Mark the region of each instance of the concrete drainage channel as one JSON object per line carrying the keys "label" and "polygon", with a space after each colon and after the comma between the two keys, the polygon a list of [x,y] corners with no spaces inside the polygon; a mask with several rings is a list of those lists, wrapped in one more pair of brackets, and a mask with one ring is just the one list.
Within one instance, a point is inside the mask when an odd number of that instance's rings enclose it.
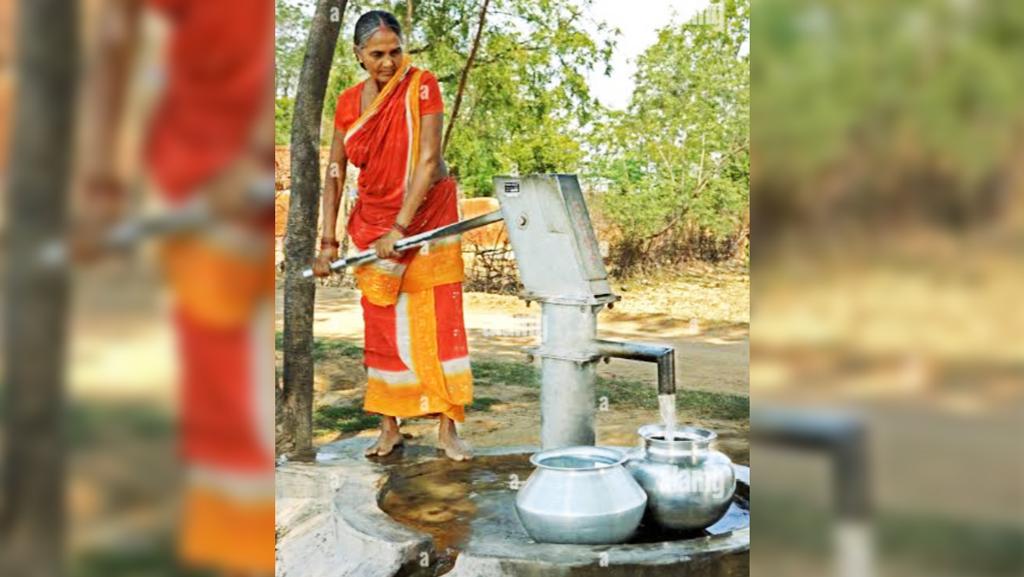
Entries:
{"label": "concrete drainage channel", "polygon": [[[456,577],[542,576],[720,576],[747,575],[749,564],[749,468],[735,465],[739,487],[731,511],[720,522],[697,535],[669,535],[641,529],[633,543],[618,545],[566,545],[534,543],[525,533],[514,515],[515,483],[529,475],[528,457],[537,447],[507,447],[478,450],[476,458],[468,463],[451,463],[430,447],[410,445],[385,458],[371,462],[361,455],[372,439],[353,438],[322,447],[316,464],[288,463],[277,468],[277,575],[283,577],[422,577],[441,575]],[[391,517],[384,509],[396,514],[403,522]]]}

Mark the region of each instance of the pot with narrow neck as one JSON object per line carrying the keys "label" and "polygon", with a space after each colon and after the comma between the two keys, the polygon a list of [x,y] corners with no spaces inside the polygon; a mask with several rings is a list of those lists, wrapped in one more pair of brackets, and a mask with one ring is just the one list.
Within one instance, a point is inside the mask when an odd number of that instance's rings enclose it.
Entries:
{"label": "pot with narrow neck", "polygon": [[717,435],[712,431],[695,427],[675,428],[672,439],[666,439],[664,425],[646,425],[637,430],[642,439],[642,448],[631,454],[625,466],[643,489],[648,498],[646,514],[648,521],[670,530],[700,530],[712,525],[722,517],[729,508],[736,486],[735,475],[730,458],[710,446]]}

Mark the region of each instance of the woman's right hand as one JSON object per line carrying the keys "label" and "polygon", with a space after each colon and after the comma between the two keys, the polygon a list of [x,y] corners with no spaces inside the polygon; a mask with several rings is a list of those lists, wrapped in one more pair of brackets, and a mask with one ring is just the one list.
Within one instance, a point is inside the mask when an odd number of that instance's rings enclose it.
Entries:
{"label": "woman's right hand", "polygon": [[84,201],[71,226],[68,240],[72,259],[76,262],[84,263],[94,261],[100,258],[106,250],[104,243],[110,232],[125,215],[127,206],[127,194],[124,185],[119,178],[110,173],[98,173],[82,177],[81,190],[76,192]]}
{"label": "woman's right hand", "polygon": [[331,262],[338,259],[338,249],[333,247],[321,250],[313,265],[313,272],[316,277],[325,277],[330,275],[331,271],[330,266]]}

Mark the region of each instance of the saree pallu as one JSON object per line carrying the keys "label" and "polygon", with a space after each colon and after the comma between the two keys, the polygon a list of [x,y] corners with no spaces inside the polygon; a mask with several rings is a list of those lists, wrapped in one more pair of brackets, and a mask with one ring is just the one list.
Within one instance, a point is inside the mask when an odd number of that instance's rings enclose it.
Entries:
{"label": "saree pallu", "polygon": [[[394,417],[412,417],[441,413],[461,423],[464,419],[464,405],[472,400],[472,379],[463,317],[461,283],[464,277],[460,237],[454,236],[431,241],[420,248],[406,251],[398,258],[380,260],[356,268],[355,278],[362,295],[365,329],[365,362],[368,380],[364,410]],[[407,57],[398,71],[371,104],[345,132],[345,146],[348,159],[360,169],[358,199],[346,226],[356,248],[364,251],[390,230],[406,197],[419,156],[421,80],[424,72],[411,66]],[[409,236],[459,221],[456,182],[450,177],[433,184],[408,228]]]}

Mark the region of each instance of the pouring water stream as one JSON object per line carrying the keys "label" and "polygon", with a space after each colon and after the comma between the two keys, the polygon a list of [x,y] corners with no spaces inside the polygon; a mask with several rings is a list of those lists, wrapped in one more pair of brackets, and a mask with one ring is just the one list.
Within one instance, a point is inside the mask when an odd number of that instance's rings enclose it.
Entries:
{"label": "pouring water stream", "polygon": [[665,440],[670,441],[674,440],[674,433],[676,426],[676,394],[658,394],[659,412],[664,428],[664,436]]}

